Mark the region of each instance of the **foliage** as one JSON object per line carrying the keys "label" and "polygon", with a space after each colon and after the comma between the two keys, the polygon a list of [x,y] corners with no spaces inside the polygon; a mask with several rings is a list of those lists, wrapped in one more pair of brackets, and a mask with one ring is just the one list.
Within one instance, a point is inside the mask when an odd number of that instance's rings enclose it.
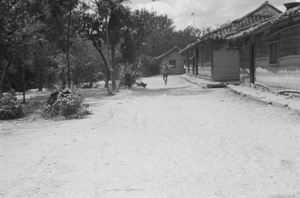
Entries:
{"label": "foliage", "polygon": [[29,46],[37,42],[42,36],[38,32],[43,26],[37,19],[36,15],[31,12],[31,6],[32,2],[30,0],[18,1],[8,0],[4,0],[0,2],[0,58],[4,60],[7,64],[0,63],[1,76],[0,81],[0,98],[3,93],[3,88],[6,75],[14,57],[20,59],[24,54],[28,52]]}
{"label": "foliage", "polygon": [[87,105],[83,103],[84,99],[79,90],[77,90],[73,89],[70,93],[65,94],[62,90],[58,91],[58,93],[55,98],[52,94],[44,104],[42,108],[42,116],[45,118],[63,118],[67,119],[76,118],[80,118],[85,115],[90,114],[90,112],[88,109],[88,105]]}
{"label": "foliage", "polygon": [[136,10],[131,13],[130,17],[130,21],[124,33],[124,43],[121,45],[122,49],[123,59],[128,62],[133,64],[135,66],[139,64],[141,54],[145,53],[150,46],[152,46],[152,42],[157,43],[157,42],[150,39],[153,35],[157,34],[158,35],[163,35],[167,30],[172,29],[173,20],[164,15],[159,15],[155,12],[151,12],[147,10],[143,9],[144,10]]}
{"label": "foliage", "polygon": [[[163,35],[167,35],[173,32],[173,20],[169,18],[165,15],[159,15],[155,12],[143,9],[141,10],[135,10],[130,13],[129,19],[123,33],[123,41],[121,45],[121,49],[122,57],[123,62],[128,62],[133,64],[134,73],[139,73],[143,76],[147,76],[149,75],[156,74],[157,66],[155,62],[154,57],[152,52],[156,52],[159,44],[159,39],[156,40],[151,38],[159,38]],[[157,37],[154,36],[157,35]]]}
{"label": "foliage", "polygon": [[142,76],[147,76],[156,75],[160,74],[160,70],[158,61],[153,58],[149,56],[142,56],[141,60],[141,64],[144,65],[140,70],[139,72],[140,72]]}
{"label": "foliage", "polygon": [[104,69],[104,64],[97,51],[93,46],[91,41],[84,39],[78,38],[76,38],[72,40],[73,45],[72,46],[71,52],[72,56],[74,59],[72,65],[73,65],[72,70],[72,78],[75,85],[78,85],[82,83],[91,83],[95,82],[99,80],[103,80],[103,73],[105,73]]}
{"label": "foliage", "polygon": [[10,93],[5,95],[1,98],[0,99],[0,120],[4,120],[13,119],[17,118],[23,115],[23,110],[21,105],[17,103],[17,98],[14,94]]}
{"label": "foliage", "polygon": [[[113,70],[109,64],[108,63],[103,51],[103,37],[105,37],[105,31],[104,16],[100,14],[94,14],[86,13],[88,14],[84,14],[78,19],[77,23],[76,28],[79,34],[91,41],[93,45],[100,55],[104,63],[104,68],[103,68],[106,74],[106,81],[107,83],[110,79],[110,75]],[[108,93],[110,93],[109,86],[108,88]]]}
{"label": "foliage", "polygon": [[139,70],[141,71],[143,76],[154,75],[159,74],[159,63],[154,58],[164,53],[172,48],[176,46],[182,49],[187,45],[191,43],[196,41],[199,36],[206,33],[206,29],[195,29],[190,26],[183,30],[174,30],[173,24],[172,20],[169,19],[165,16],[158,16],[154,15],[155,21],[154,19],[156,25],[152,31],[146,38],[146,44],[140,47],[139,56],[139,61],[143,68]]}
{"label": "foliage", "polygon": [[151,34],[148,40],[149,41],[147,47],[147,54],[153,57],[156,57],[162,54],[176,46],[182,49],[188,45],[194,42],[201,36],[205,34],[209,31],[209,28],[202,28],[200,29],[189,26],[186,28],[182,30],[174,30],[171,25],[170,27],[161,32],[155,32]]}
{"label": "foliage", "polygon": [[[69,73],[73,84],[90,83],[99,80],[100,76],[106,81],[118,79],[121,63],[126,61],[133,64],[133,69],[144,75],[150,75],[155,74],[158,67],[155,58],[177,45],[180,49],[194,41],[206,32],[207,28],[195,29],[191,26],[177,32],[174,28],[172,19],[165,15],[159,15],[155,12],[144,10],[131,10],[123,4],[128,0],[113,1],[109,0],[92,0],[89,5],[84,4],[85,1],[71,0],[0,0],[0,98],[3,92],[13,88],[19,91],[28,88],[52,88],[60,83],[63,83]],[[69,52],[69,56],[65,55]]]}
{"label": "foliage", "polygon": [[0,11],[1,15],[0,20],[0,55],[5,55],[9,53],[17,52],[19,48],[33,43],[41,37],[36,33],[43,26],[30,11],[30,0],[17,1],[9,0],[5,0],[0,2]]}
{"label": "foliage", "polygon": [[[112,80],[114,89],[115,87],[115,77],[114,70],[117,63],[115,60],[115,48],[120,42],[122,30],[125,24],[124,21],[128,15],[129,9],[122,4],[128,0],[111,1],[107,0],[96,0],[91,2],[94,4],[90,8],[95,12],[91,13],[85,12],[79,19],[77,25],[77,29],[79,33],[83,34],[86,38],[90,40],[99,53],[104,63],[104,70],[106,74],[106,82]],[[107,86],[108,93],[111,94],[110,86]],[[106,48],[106,54],[103,52]],[[111,51],[111,57],[109,52],[109,51]]]}

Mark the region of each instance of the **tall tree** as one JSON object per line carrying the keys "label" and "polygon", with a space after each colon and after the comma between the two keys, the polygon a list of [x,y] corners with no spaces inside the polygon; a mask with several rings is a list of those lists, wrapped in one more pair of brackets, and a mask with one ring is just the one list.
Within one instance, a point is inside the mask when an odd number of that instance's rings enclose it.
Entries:
{"label": "tall tree", "polygon": [[68,11],[68,17],[67,28],[66,41],[66,45],[67,63],[68,72],[67,75],[68,87],[70,90],[71,86],[71,69],[70,64],[69,51],[70,41],[69,43],[70,34],[71,18],[73,9],[79,4],[78,0],[69,0],[64,2],[66,2],[66,4],[65,6]]}
{"label": "tall tree", "polygon": [[[82,15],[81,19],[78,24],[79,26],[79,31],[85,34],[89,40],[91,40],[94,46],[100,54],[103,60],[105,66],[106,76],[106,81],[107,83],[111,80],[114,69],[115,62],[114,57],[110,64],[110,49],[114,54],[115,47],[120,40],[120,36],[117,28],[121,28],[122,21],[121,18],[124,10],[126,10],[123,4],[127,0],[119,0],[115,1],[107,0],[95,0],[90,2],[94,4],[90,8],[95,12],[91,13],[86,13]],[[108,85],[107,87],[109,95],[113,92]],[[107,49],[106,53],[102,50],[105,50],[105,43]]]}
{"label": "tall tree", "polygon": [[[129,24],[125,32],[124,38],[124,42],[122,46],[122,51],[123,59],[128,62],[131,62],[134,66],[135,73],[140,69],[144,69],[137,66],[148,66],[145,64],[140,64],[142,59],[141,58],[141,54],[150,54],[151,56],[151,51],[155,51],[157,49],[157,45],[159,45],[159,40],[161,36],[168,33],[168,32],[172,32],[173,28],[173,21],[165,15],[159,15],[155,12],[153,12],[143,9],[145,10],[136,10],[131,13],[131,19]],[[151,39],[155,37],[155,34],[157,40]]]}
{"label": "tall tree", "polygon": [[2,69],[2,73],[0,81],[0,97],[4,96],[3,95],[3,90],[4,82],[7,73],[13,61],[13,59],[21,54],[21,52],[27,49],[27,47],[37,42],[42,36],[38,33],[42,25],[36,20],[36,16],[31,13],[30,10],[32,2],[29,0],[20,1],[8,0],[4,0],[0,2],[0,58],[4,61],[1,61],[0,65]]}
{"label": "tall tree", "polygon": [[[105,35],[106,34],[105,29],[104,17],[102,15],[94,13],[93,14],[87,13],[88,14],[83,14],[78,23],[78,28],[79,32],[83,33],[93,44],[94,47],[96,48],[100,55],[104,63],[104,67],[106,74],[106,83],[108,83],[110,79],[110,75],[113,70],[109,65],[103,51],[103,39],[102,39]],[[107,86],[108,94],[111,94],[112,92],[109,87],[110,86]]]}
{"label": "tall tree", "polygon": [[[46,20],[44,21],[49,25],[48,30],[46,30],[48,37],[55,36],[55,41],[57,45],[66,56],[67,80],[67,84],[68,88],[71,88],[71,76],[70,53],[70,39],[71,35],[72,17],[73,10],[76,9],[79,3],[79,0],[67,0],[63,1],[59,0],[45,0],[40,2],[40,4],[44,4],[44,8],[43,8]],[[65,78],[64,76],[61,77]],[[61,74],[64,75],[66,74]]]}

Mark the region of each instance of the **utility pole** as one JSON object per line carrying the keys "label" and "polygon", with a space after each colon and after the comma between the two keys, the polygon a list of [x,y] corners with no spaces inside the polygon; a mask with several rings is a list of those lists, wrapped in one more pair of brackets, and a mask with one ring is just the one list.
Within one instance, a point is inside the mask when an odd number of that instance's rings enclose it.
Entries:
{"label": "utility pole", "polygon": [[193,10],[191,14],[193,17],[193,26],[195,30],[195,0],[193,3]]}
{"label": "utility pole", "polygon": [[193,14],[194,26],[194,30],[195,28],[195,0],[193,3]]}

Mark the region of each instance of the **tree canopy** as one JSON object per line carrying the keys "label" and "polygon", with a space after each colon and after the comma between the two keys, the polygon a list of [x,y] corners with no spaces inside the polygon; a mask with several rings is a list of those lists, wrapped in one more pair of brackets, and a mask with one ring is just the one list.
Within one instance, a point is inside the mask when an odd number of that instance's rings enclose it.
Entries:
{"label": "tree canopy", "polygon": [[[183,30],[175,30],[173,20],[166,15],[160,15],[155,12],[146,10],[130,10],[125,4],[127,0],[94,0],[88,5],[79,0],[24,0],[20,1],[10,0],[1,0],[0,5],[0,98],[4,90],[8,91],[13,88],[20,91],[32,88],[50,88],[64,86],[67,81],[74,86],[78,86],[83,83],[92,83],[99,80],[113,81],[113,89],[115,81],[120,78],[119,71],[123,63],[128,62],[132,64],[136,70],[142,65],[141,75],[149,75],[154,74],[158,67],[155,61],[155,57],[167,51],[175,46],[182,48],[194,41],[208,29],[196,29],[189,27]],[[108,87],[109,92],[114,91]],[[19,76],[23,76],[22,81]]]}

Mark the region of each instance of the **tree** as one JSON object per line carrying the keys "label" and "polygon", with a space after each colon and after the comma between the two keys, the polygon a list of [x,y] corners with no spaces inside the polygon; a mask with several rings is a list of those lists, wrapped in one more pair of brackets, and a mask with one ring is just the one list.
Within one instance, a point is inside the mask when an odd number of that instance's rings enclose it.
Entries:
{"label": "tree", "polygon": [[155,12],[151,12],[147,10],[143,9],[144,10],[136,10],[131,13],[130,21],[124,33],[124,41],[122,45],[122,53],[124,61],[132,63],[134,67],[136,73],[138,69],[144,69],[137,66],[146,65],[141,63],[141,58],[142,54],[149,54],[151,49],[155,50],[153,46],[158,42],[150,39],[155,35],[157,35],[159,39],[161,35],[168,31],[166,30],[172,29],[173,21],[165,15],[159,15]]}
{"label": "tree", "polygon": [[66,4],[65,6],[68,11],[68,18],[67,27],[66,44],[66,49],[67,59],[68,77],[68,87],[70,90],[71,86],[71,70],[70,66],[69,49],[69,41],[70,33],[71,19],[72,11],[77,5],[79,3],[78,0],[69,0],[64,2],[66,2]]}
{"label": "tree", "polygon": [[72,52],[74,59],[74,66],[72,73],[72,78],[75,84],[75,85],[79,85],[81,83],[89,83],[91,88],[93,82],[94,83],[98,80],[104,80],[100,78],[103,78],[102,74],[104,73],[103,68],[103,64],[104,64],[98,52],[93,46],[92,42],[88,40],[79,38],[76,38],[72,40],[73,45],[72,46]]}
{"label": "tree", "polygon": [[[100,54],[103,60],[105,68],[106,76],[106,84],[111,80],[114,69],[114,63],[115,65],[114,56],[112,59],[112,64],[109,63],[110,55],[109,51],[110,49],[114,52],[115,48],[121,37],[117,31],[121,30],[116,28],[121,28],[122,24],[121,16],[123,11],[127,11],[122,4],[127,1],[123,0],[114,1],[106,0],[95,0],[91,2],[94,4],[93,7],[89,7],[95,12],[91,13],[84,13],[81,18],[78,22],[78,28],[79,32],[83,33],[90,40],[91,40],[94,46]],[[107,88],[110,95],[112,91],[108,85]],[[107,49],[105,57],[104,49],[105,51],[104,45],[106,44]]]}
{"label": "tree", "polygon": [[162,29],[159,31],[154,32],[149,38],[149,43],[151,43],[151,46],[149,46],[148,55],[155,57],[161,55],[175,46],[180,47],[178,48],[183,48],[190,44],[194,42],[199,38],[210,31],[211,28],[206,27],[198,28],[195,29],[194,27],[190,26],[182,30],[177,30],[177,31],[171,26],[168,27],[170,28]]}
{"label": "tree", "polygon": [[107,48],[107,61],[111,68],[110,78],[112,82],[112,87],[114,91],[116,87],[115,79],[118,75],[118,68],[116,67],[118,62],[120,62],[116,60],[116,48],[120,43],[123,33],[125,27],[128,23],[130,15],[130,10],[123,5],[128,0],[111,1],[107,0],[103,0],[101,1],[95,1],[97,8],[98,12],[102,13],[105,20],[104,19],[105,34],[102,35],[106,37],[103,37],[102,39]]}
{"label": "tree", "polygon": [[37,21],[35,16],[30,11],[31,5],[31,1],[27,0],[22,1],[4,0],[0,2],[0,11],[1,15],[0,20],[0,58],[4,60],[1,62],[2,73],[0,81],[0,97],[4,96],[3,95],[3,90],[4,82],[7,73],[9,69],[13,62],[13,59],[18,56],[21,56],[22,52],[26,50],[29,46],[37,42],[42,36],[38,32],[41,27],[42,29],[42,24]]}
{"label": "tree", "polygon": [[[110,75],[113,70],[112,69],[108,64],[103,51],[103,37],[106,33],[105,32],[104,21],[104,17],[100,15],[95,13],[91,14],[87,13],[89,14],[83,14],[78,23],[78,28],[79,32],[83,33],[87,38],[89,40],[93,43],[93,45],[99,53],[104,63],[104,68],[106,75],[106,83],[108,83],[110,79]],[[107,86],[108,94],[112,93],[109,87],[110,86]]]}
{"label": "tree", "polygon": [[47,36],[51,36],[56,35],[55,42],[57,42],[58,46],[66,55],[67,63],[66,61],[67,75],[67,82],[68,88],[71,88],[71,77],[70,54],[70,37],[72,37],[71,32],[72,20],[72,16],[73,10],[79,5],[79,0],[67,0],[63,1],[59,0],[46,0],[39,3],[44,6],[41,9],[44,11],[42,13],[45,23],[49,25],[49,28],[45,31]]}

